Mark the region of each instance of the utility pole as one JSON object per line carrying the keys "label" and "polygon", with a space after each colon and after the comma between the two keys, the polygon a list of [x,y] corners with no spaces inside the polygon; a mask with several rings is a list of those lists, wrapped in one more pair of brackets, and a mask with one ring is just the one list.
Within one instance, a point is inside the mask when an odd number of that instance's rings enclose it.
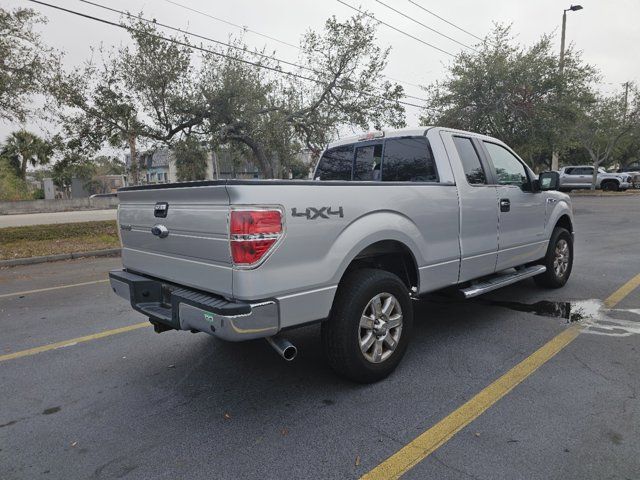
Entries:
{"label": "utility pole", "polygon": [[624,83],[621,85],[625,88],[624,95],[624,105],[623,116],[623,120],[626,121],[626,117],[628,104],[628,91],[630,86],[630,82],[628,81]]}
{"label": "utility pole", "polygon": [[[566,26],[566,15],[567,11],[577,11],[584,8],[580,5],[571,5],[569,8],[564,10],[562,20],[561,40],[561,44],[559,62],[559,74],[561,83],[563,79],[564,64],[565,48]],[[559,153],[555,145],[552,152],[552,163],[551,170],[559,170]],[[560,86],[559,98],[561,98],[562,92],[562,82]]]}

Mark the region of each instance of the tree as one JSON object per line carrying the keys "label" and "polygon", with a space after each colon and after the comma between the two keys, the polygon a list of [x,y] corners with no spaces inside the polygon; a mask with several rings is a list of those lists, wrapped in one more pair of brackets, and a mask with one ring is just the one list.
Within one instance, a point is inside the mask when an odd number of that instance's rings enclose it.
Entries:
{"label": "tree", "polygon": [[575,134],[583,148],[588,152],[594,169],[591,190],[595,189],[599,167],[608,165],[612,161],[614,151],[622,139],[630,137],[633,131],[638,129],[640,122],[640,97],[635,89],[630,108],[626,104],[624,95],[620,94],[609,96],[599,95],[580,117],[575,127]]}
{"label": "tree", "polygon": [[[96,151],[105,141],[115,147],[128,146],[131,158],[135,160],[139,143],[171,146],[183,137],[194,136],[214,146],[235,143],[249,149],[263,175],[269,177],[278,176],[287,171],[302,147],[308,147],[317,154],[341,127],[348,125],[362,128],[404,125],[404,110],[399,101],[403,93],[402,87],[383,80],[381,73],[386,66],[389,49],[383,49],[375,44],[375,24],[362,13],[342,23],[330,17],[323,33],[307,32],[302,41],[301,67],[285,70],[276,59],[263,51],[251,51],[237,39],[226,49],[208,46],[201,62],[193,61],[193,49],[187,39],[160,33],[155,23],[139,17],[124,23],[134,39],[134,46],[102,53],[103,61],[99,67],[92,63],[71,73],[60,72],[52,87],[57,110],[70,140],[67,145],[73,151]],[[137,181],[138,161],[133,161],[131,179]]]}
{"label": "tree", "polygon": [[26,200],[31,198],[26,181],[17,176],[15,166],[10,163],[9,159],[0,157],[0,201],[13,201]]}
{"label": "tree", "polygon": [[202,180],[206,178],[208,152],[194,136],[190,136],[177,142],[173,150],[175,157],[177,176],[178,181],[189,181]]}
{"label": "tree", "polygon": [[297,77],[273,73],[273,69],[281,69],[279,63],[260,52],[248,53],[233,47],[227,50],[224,58],[214,54],[206,54],[199,80],[207,109],[205,116],[208,133],[216,144],[236,143],[244,145],[251,151],[262,174],[268,177],[280,176],[301,149],[305,146],[317,155],[331,138],[335,137],[340,127],[351,126],[362,129],[377,128],[387,125],[396,127],[404,125],[404,110],[399,101],[403,93],[402,87],[383,80],[382,72],[386,66],[389,50],[380,48],[375,42],[376,25],[364,14],[359,14],[341,23],[334,17],[327,19],[323,33],[308,31],[301,41],[301,58],[302,68],[294,72]]}
{"label": "tree", "polygon": [[96,168],[94,164],[86,157],[76,153],[68,153],[61,159],[54,164],[52,170],[52,178],[55,185],[64,192],[67,197],[70,197],[72,179],[76,178],[81,179],[88,183],[95,174]]}
{"label": "tree", "polygon": [[100,155],[93,159],[93,164],[95,165],[96,175],[122,175],[126,173],[126,167],[125,163],[121,160],[115,157],[109,157],[104,155]]}
{"label": "tree", "polygon": [[113,147],[128,147],[131,160],[130,169],[130,181],[138,183],[140,170],[138,150],[139,142],[157,141],[169,143],[178,133],[203,120],[193,119],[195,107],[191,104],[190,93],[194,86],[192,79],[190,61],[191,49],[160,39],[154,26],[140,21],[132,21],[126,24],[134,41],[134,47],[125,46],[109,52],[100,49],[101,65],[90,62],[68,74],[60,70],[50,90],[56,100],[55,106],[67,137],[71,139],[67,146],[72,151],[83,153],[95,152],[106,143]]}
{"label": "tree", "polygon": [[20,130],[10,134],[6,140],[2,150],[1,155],[6,158],[10,158],[11,163],[16,169],[16,173],[20,178],[25,179],[28,165],[34,167],[38,165],[45,165],[49,163],[54,149],[53,144],[44,140],[38,136],[25,130]]}
{"label": "tree", "polygon": [[39,35],[33,30],[35,25],[45,23],[46,19],[33,10],[21,8],[11,11],[0,8],[0,120],[24,122],[30,114],[29,106],[33,95],[44,92],[51,71],[59,60],[59,55],[42,43]]}
{"label": "tree", "polygon": [[[545,34],[531,47],[524,47],[515,43],[509,27],[497,25],[492,33],[477,47],[479,52],[460,53],[449,67],[448,77],[427,87],[428,105],[421,118],[422,122],[484,133],[501,139],[511,146],[534,167],[550,167],[550,158],[553,144],[565,150],[573,146],[572,140],[566,133],[574,123],[579,113],[592,98],[591,84],[596,80],[596,70],[582,62],[578,53],[569,48],[566,52],[564,74],[560,76],[558,70],[558,60],[553,50],[552,37]],[[558,91],[562,91],[562,96],[558,99]]]}

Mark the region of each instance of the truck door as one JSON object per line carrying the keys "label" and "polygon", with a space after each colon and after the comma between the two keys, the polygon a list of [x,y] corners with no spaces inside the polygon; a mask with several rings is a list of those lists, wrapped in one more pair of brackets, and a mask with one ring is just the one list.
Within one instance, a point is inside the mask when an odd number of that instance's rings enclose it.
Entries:
{"label": "truck door", "polygon": [[496,265],[498,240],[498,217],[497,194],[496,186],[490,185],[487,167],[480,158],[478,141],[470,136],[460,135],[442,131],[442,138],[450,158],[453,171],[459,193],[460,223],[460,243],[461,257],[459,283],[475,278],[493,273]]}
{"label": "truck door", "polygon": [[574,173],[576,169],[575,167],[567,167],[561,170],[560,177],[560,183],[562,187],[567,187],[574,186],[577,182],[578,177]]}
{"label": "truck door", "polygon": [[544,257],[548,241],[545,237],[546,195],[541,192],[532,192],[530,175],[527,168],[519,158],[510,150],[499,144],[483,140],[482,145],[497,186],[499,214],[499,228],[498,251],[496,270],[499,271],[509,267],[518,266]]}
{"label": "truck door", "polygon": [[592,182],[593,171],[593,167],[580,167],[576,168],[574,174],[576,174],[577,179],[575,183],[581,188],[589,188]]}

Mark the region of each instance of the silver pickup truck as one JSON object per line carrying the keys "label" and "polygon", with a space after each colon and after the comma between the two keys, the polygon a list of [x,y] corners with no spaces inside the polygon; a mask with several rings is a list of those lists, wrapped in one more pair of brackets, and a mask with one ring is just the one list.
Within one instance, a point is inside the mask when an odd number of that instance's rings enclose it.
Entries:
{"label": "silver pickup truck", "polygon": [[282,335],[289,329],[321,321],[321,339],[329,365],[340,374],[357,382],[373,382],[385,377],[399,364],[409,342],[413,320],[413,301],[426,293],[448,288],[466,299],[530,277],[543,287],[561,288],[570,277],[573,255],[573,219],[569,196],[558,191],[558,172],[543,172],[538,178],[506,144],[484,135],[435,127],[369,133],[330,144],[320,158],[312,180],[225,180],[128,187],[119,190],[119,225],[124,269],[109,273],[113,291],[131,303],[132,308],[148,317],[158,333],[172,329],[206,333],[231,342],[264,337],[288,361],[296,355],[296,348]]}
{"label": "silver pickup truck", "polygon": [[[591,188],[594,170],[594,166],[564,166],[559,171],[560,178],[559,189],[562,191],[568,192],[575,189],[587,189]],[[601,189],[605,191],[623,191],[633,187],[631,174],[625,173],[608,173],[602,168],[598,168],[595,187],[597,189]]]}

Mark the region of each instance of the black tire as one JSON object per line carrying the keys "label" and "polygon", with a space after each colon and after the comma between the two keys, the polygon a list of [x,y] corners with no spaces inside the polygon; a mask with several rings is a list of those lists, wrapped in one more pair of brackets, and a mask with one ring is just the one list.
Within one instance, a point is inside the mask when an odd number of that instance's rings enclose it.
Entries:
{"label": "black tire", "polygon": [[[324,353],[331,368],[340,375],[350,380],[360,383],[372,383],[387,377],[398,365],[405,353],[409,342],[413,321],[413,308],[407,287],[398,276],[386,271],[368,268],[356,270],[347,274],[341,282],[337,292],[329,319],[322,324],[321,334]],[[361,335],[366,336],[368,331],[359,326],[366,309],[373,308],[369,303],[379,294],[393,296],[400,308],[401,326],[399,334],[396,327],[384,328],[385,335],[375,336],[376,343],[380,340],[382,346],[372,345],[373,353],[363,352],[360,345]],[[375,364],[364,355],[375,356],[375,348],[387,348],[388,357]],[[385,340],[379,339],[398,334],[395,349],[391,351]]]}
{"label": "black tire", "polygon": [[619,191],[619,183],[614,180],[608,180],[610,181],[605,181],[601,183],[601,189],[604,191]]}
{"label": "black tire", "polygon": [[[560,288],[564,286],[568,280],[571,274],[573,261],[573,238],[570,232],[564,228],[556,227],[553,232],[548,247],[547,252],[542,263],[547,269],[545,273],[535,276],[534,279],[537,285],[546,288]],[[560,274],[557,273],[555,262],[556,258],[556,249],[565,241],[568,249],[568,262],[564,271]]]}

